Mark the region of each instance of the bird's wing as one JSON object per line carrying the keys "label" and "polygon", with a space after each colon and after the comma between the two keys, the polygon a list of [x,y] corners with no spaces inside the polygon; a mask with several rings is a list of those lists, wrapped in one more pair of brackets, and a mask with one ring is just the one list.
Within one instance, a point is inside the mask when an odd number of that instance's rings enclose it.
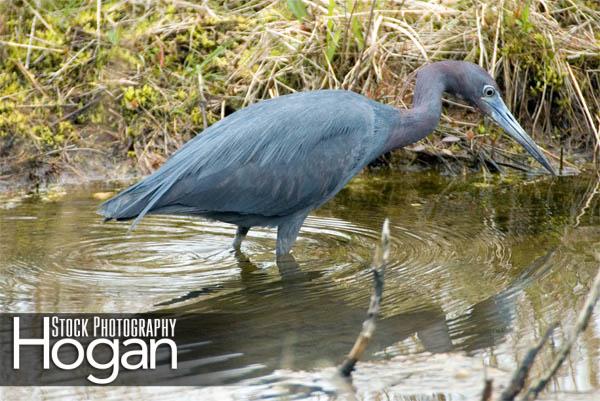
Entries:
{"label": "bird's wing", "polygon": [[[120,201],[125,213],[140,218],[146,213],[163,209],[175,214],[179,209],[188,213],[223,212],[269,216],[284,216],[319,205],[341,189],[354,174],[370,161],[381,145],[374,132],[374,112],[368,101],[363,97],[345,92],[315,92],[288,96],[262,102],[232,114],[186,144],[154,174],[124,192]],[[146,200],[134,206],[136,199]]]}

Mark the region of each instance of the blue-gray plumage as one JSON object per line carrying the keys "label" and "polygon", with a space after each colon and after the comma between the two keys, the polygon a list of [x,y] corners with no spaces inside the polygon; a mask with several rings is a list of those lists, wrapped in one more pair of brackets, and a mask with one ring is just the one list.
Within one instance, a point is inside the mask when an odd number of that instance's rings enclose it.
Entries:
{"label": "blue-gray plumage", "polygon": [[132,228],[147,214],[197,215],[238,225],[234,247],[239,248],[249,229],[255,226],[278,226],[276,254],[280,256],[288,254],[307,215],[331,198],[368,164],[382,154],[415,142],[431,133],[439,121],[442,109],[441,98],[444,92],[459,96],[495,120],[553,174],[552,167],[512,116],[501,99],[496,83],[483,69],[471,63],[456,61],[444,61],[424,66],[418,71],[412,110],[400,110],[349,91],[327,90],[297,93],[259,102],[236,112],[216,123],[184,145],[156,172],[104,203],[98,211],[107,219],[134,220]]}

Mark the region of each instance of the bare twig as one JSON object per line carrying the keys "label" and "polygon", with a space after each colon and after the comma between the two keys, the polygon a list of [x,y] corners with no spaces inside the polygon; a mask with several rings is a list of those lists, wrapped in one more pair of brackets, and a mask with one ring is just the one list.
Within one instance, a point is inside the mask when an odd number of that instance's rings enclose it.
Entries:
{"label": "bare twig", "polygon": [[493,379],[486,379],[485,382],[484,389],[482,393],[482,397],[481,400],[484,401],[490,401],[492,396],[493,388]]}
{"label": "bare twig", "polygon": [[35,77],[21,62],[16,59],[12,61],[14,62],[14,63],[22,74],[32,85],[34,87],[39,91],[42,96],[47,97],[49,96],[47,94],[38,82]]}
{"label": "bare twig", "polygon": [[74,111],[59,118],[50,124],[51,128],[55,126],[62,121],[73,119],[80,114],[92,106],[96,104],[101,100],[102,96],[98,94],[94,97],[87,103],[81,107]]}
{"label": "bare twig", "polygon": [[482,35],[482,25],[484,21],[485,9],[485,3],[481,4],[482,9],[480,14],[478,8],[475,8],[475,20],[477,29],[477,33],[479,44],[480,51],[479,56],[479,64],[482,68],[484,66],[484,62],[487,61],[487,54],[485,44]]}
{"label": "bare twig", "polygon": [[363,57],[368,46],[368,43],[370,39],[373,20],[374,13],[376,4],[376,0],[372,0],[369,15],[364,43],[364,45],[358,57],[357,64],[354,68],[356,69],[356,74],[353,81],[348,89],[352,89],[352,87],[356,85],[358,81],[360,69],[363,59]]}
{"label": "bare twig", "polygon": [[39,19],[41,23],[45,26],[47,30],[51,31],[52,33],[56,33],[56,32],[53,28],[42,16],[37,10],[37,9],[32,6],[27,0],[23,0],[24,3],[29,7],[31,11],[37,19]]}
{"label": "bare twig", "polygon": [[4,45],[14,47],[29,48],[37,50],[48,51],[60,53],[64,53],[65,51],[64,49],[54,48],[35,45],[31,45],[15,42],[10,41],[0,40],[0,45]]}
{"label": "bare twig", "polygon": [[575,219],[573,227],[575,228],[579,226],[581,222],[581,218],[585,215],[586,211],[591,207],[592,201],[596,195],[600,194],[600,173],[597,173],[596,178],[594,184],[589,187],[583,199],[582,205],[580,210]]}
{"label": "bare twig", "polygon": [[51,82],[55,79],[62,73],[76,60],[78,56],[84,52],[90,45],[94,43],[93,41],[90,41],[78,51],[66,62],[61,66],[61,68],[54,72],[49,74],[49,80],[47,81]]}
{"label": "bare twig", "polygon": [[600,297],[600,269],[599,269],[594,280],[584,305],[579,312],[576,323],[572,328],[567,340],[561,347],[554,359],[551,366],[539,380],[529,388],[523,399],[525,401],[535,400],[539,394],[546,386],[550,380],[556,373],[569,354],[571,349],[579,334],[583,332],[587,326],[592,313],[597,302]]}
{"label": "bare twig", "polygon": [[206,107],[207,105],[207,101],[204,94],[204,82],[203,77],[200,71],[199,70],[197,76],[198,80],[198,84],[200,103],[199,101],[202,114],[203,122],[203,129],[206,130],[208,126],[207,117]]}
{"label": "bare twig", "polygon": [[366,320],[363,323],[362,329],[352,349],[338,370],[343,377],[349,377],[354,369],[368,345],[374,333],[376,325],[376,320],[379,312],[382,296],[384,281],[384,273],[389,257],[389,244],[390,240],[389,221],[387,218],[383,225],[381,239],[381,244],[377,246],[372,264],[372,269],[374,284],[374,289],[371,298]]}
{"label": "bare twig", "polygon": [[101,42],[101,16],[102,4],[102,0],[97,0],[96,5],[96,31],[97,43],[97,47],[99,47]]}
{"label": "bare twig", "polygon": [[502,0],[499,6],[499,10],[498,14],[496,27],[494,39],[494,43],[492,55],[492,60],[488,70],[492,77],[495,77],[497,60],[498,48],[500,29],[503,21],[504,7],[504,0]]}
{"label": "bare twig", "polygon": [[32,20],[31,29],[29,39],[27,52],[26,56],[25,69],[29,69],[32,48],[31,48],[34,35],[35,35],[35,29],[37,18],[38,17],[34,15],[33,19]]}
{"label": "bare twig", "polygon": [[593,118],[584,96],[581,90],[578,82],[569,64],[567,62],[566,68],[572,80],[573,85],[577,94],[577,98],[581,105],[587,120],[592,131],[594,135],[595,141],[595,147],[593,155],[595,162],[597,156],[600,152],[600,133],[596,128]]}
{"label": "bare twig", "polygon": [[535,360],[535,359],[539,352],[550,337],[557,325],[555,322],[548,327],[545,333],[535,346],[528,351],[525,357],[521,362],[518,368],[515,372],[507,388],[502,393],[500,399],[503,401],[513,401],[518,394],[523,390],[523,387]]}

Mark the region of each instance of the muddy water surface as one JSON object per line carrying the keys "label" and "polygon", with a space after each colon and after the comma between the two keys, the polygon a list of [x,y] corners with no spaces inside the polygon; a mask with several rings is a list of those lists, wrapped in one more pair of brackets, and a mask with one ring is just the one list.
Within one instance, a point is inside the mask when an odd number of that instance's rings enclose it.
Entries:
{"label": "muddy water surface", "polygon": [[[350,349],[364,316],[371,289],[371,277],[367,268],[385,216],[392,220],[392,264],[387,268],[382,316],[367,359],[376,363],[401,356],[459,351],[483,361],[488,366],[510,370],[552,321],[562,322],[549,348],[545,351],[537,371],[550,360],[582,303],[598,265],[596,254],[600,252],[600,204],[597,178],[590,176],[551,178],[518,176],[490,179],[482,176],[444,177],[434,173],[368,173],[357,178],[343,192],[307,219],[294,250],[297,262],[277,265],[274,261],[275,231],[268,229],[253,229],[239,254],[229,249],[235,229],[227,224],[180,217],[147,216],[133,233],[127,235],[128,223],[104,223],[94,212],[100,201],[93,194],[118,189],[119,185],[103,184],[64,188],[60,191],[22,199],[6,195],[0,200],[0,310],[4,312],[140,312],[170,310],[206,314],[205,324],[197,343],[205,363],[194,373],[200,385],[239,384],[271,374],[276,369],[312,370],[337,364]],[[581,336],[566,366],[552,384],[553,390],[591,392],[600,389],[600,313],[596,312],[587,331]]]}

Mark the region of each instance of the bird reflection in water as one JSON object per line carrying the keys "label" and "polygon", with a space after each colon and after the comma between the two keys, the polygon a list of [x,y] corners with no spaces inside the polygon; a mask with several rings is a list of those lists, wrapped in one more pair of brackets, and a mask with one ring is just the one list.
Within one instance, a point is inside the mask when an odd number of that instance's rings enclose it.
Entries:
{"label": "bird reflection in water", "polygon": [[[305,271],[292,256],[277,261],[279,276],[274,280],[267,270],[260,268],[241,252],[235,251],[240,271],[239,282],[202,289],[157,305],[163,307],[163,311],[181,316],[178,320],[178,340],[193,345],[185,352],[184,359],[198,359],[208,361],[193,368],[199,384],[210,385],[235,382],[245,378],[267,374],[278,368],[311,369],[321,366],[333,366],[339,363],[351,348],[365,317],[367,305],[359,307],[343,299],[344,292],[334,286],[320,286],[318,279],[323,272]],[[389,349],[394,355],[394,345],[416,335],[420,344],[419,350],[435,353],[455,351],[474,351],[494,346],[500,343],[510,329],[515,307],[515,297],[532,280],[542,274],[552,250],[525,269],[523,274],[504,290],[475,304],[463,315],[449,320],[440,304],[434,298],[421,300],[422,305],[418,310],[399,313],[380,319],[365,359],[374,359],[373,352]],[[256,369],[242,369],[249,366],[260,367]]]}

